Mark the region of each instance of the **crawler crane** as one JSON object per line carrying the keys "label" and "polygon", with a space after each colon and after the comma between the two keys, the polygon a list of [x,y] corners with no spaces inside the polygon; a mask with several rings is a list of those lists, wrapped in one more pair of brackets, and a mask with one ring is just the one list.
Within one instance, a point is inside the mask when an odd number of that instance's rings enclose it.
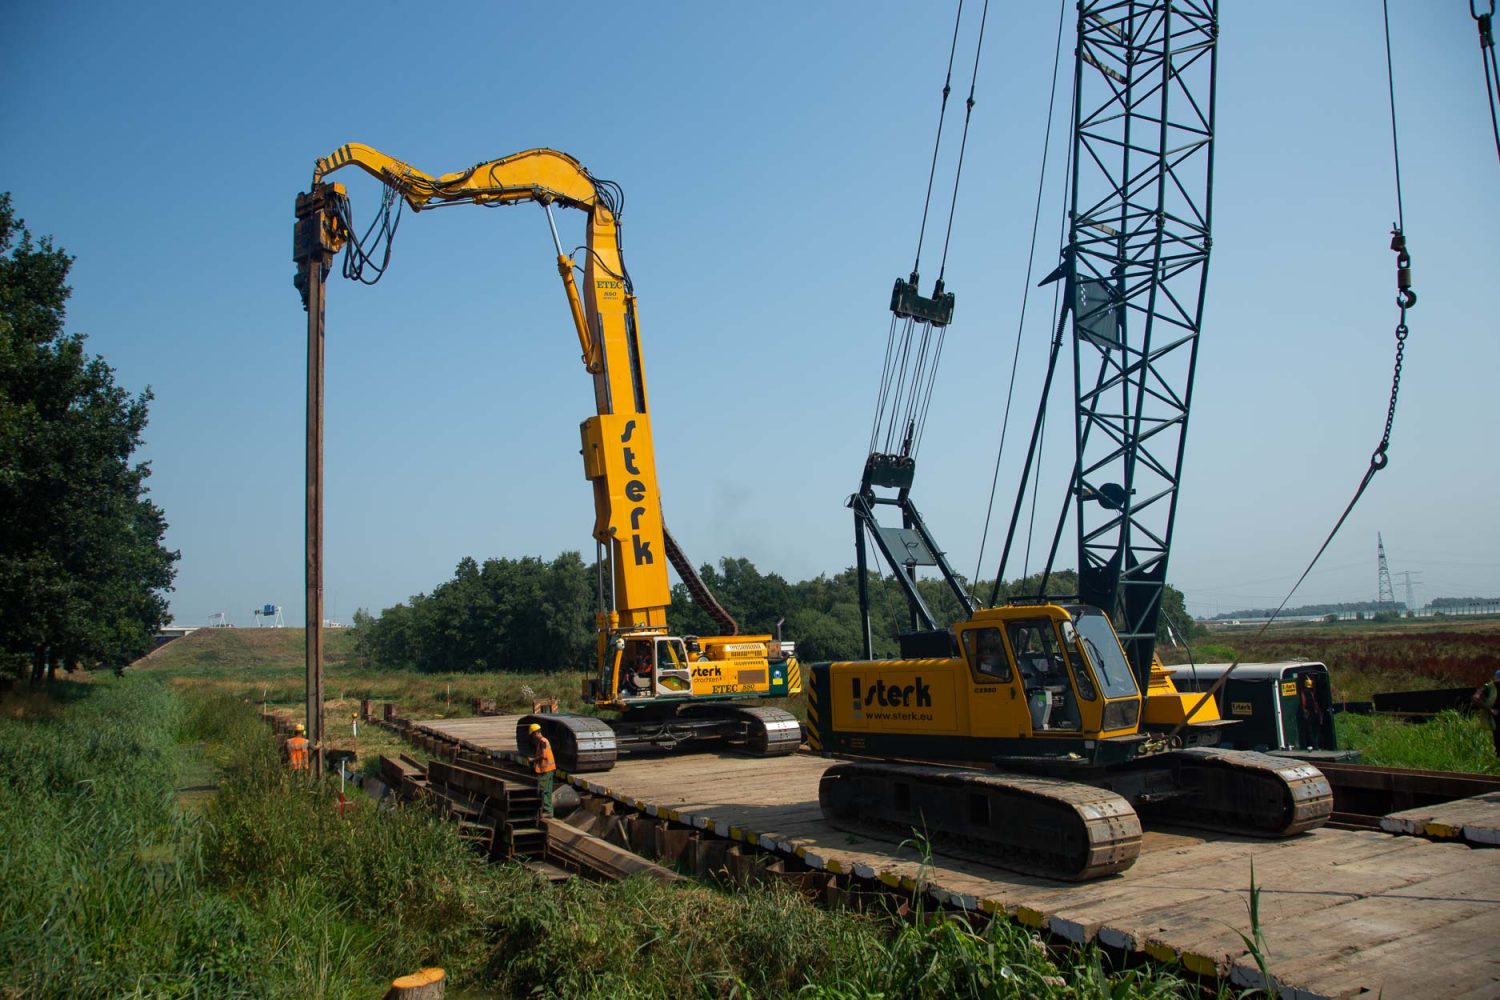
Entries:
{"label": "crawler crane", "polygon": [[[802,741],[797,718],[779,709],[738,704],[746,700],[800,693],[800,666],[770,635],[739,635],[737,624],[714,599],[667,530],[662,515],[635,292],[621,253],[619,218],[623,198],[618,185],[596,178],[574,158],[550,149],[534,149],[435,177],[362,144],[347,144],[316,163],[311,191],[299,197],[295,255],[299,265],[297,282],[306,303],[310,280],[324,280],[334,255],[347,246],[346,273],[374,262],[372,252],[356,237],[344,188],[325,179],[343,167],[357,167],[386,185],[385,217],[378,231],[389,238],[402,203],[415,211],[451,204],[495,206],[535,203],[546,211],[565,295],[586,369],[593,381],[596,412],[580,424],[584,474],[593,486],[598,563],[597,670],[585,686],[585,701],[618,713],[610,719],[560,714],[527,715],[517,726],[521,750],[530,748],[529,723],[540,723],[565,771],[608,770],[620,750],[667,749],[705,740],[720,741],[755,756],[793,753]],[[720,627],[722,635],[697,637],[670,635],[668,561]],[[564,252],[551,211],[553,205],[580,210],[588,217],[582,291],[574,278],[575,261]]]}
{"label": "crawler crane", "polygon": [[[1322,772],[1303,762],[1216,747],[1226,723],[1205,695],[1179,693],[1153,655],[1191,395],[1208,255],[1215,49],[1218,33],[1215,0],[1131,3],[1085,0],[1079,5],[1069,237],[1053,281],[1062,281],[1062,303],[1037,419],[990,605],[995,605],[1041,439],[1047,397],[1065,330],[1072,325],[1076,395],[1075,460],[1064,507],[1076,505],[1081,599],[1043,596],[1021,602],[982,608],[952,571],[909,498],[915,471],[912,442],[920,439],[934,367],[892,371],[890,358],[918,357],[952,319],[955,300],[940,284],[925,301],[899,281],[891,309],[909,347],[888,347],[884,386],[896,386],[887,426],[881,410],[859,493],[853,498],[862,584],[868,531],[905,591],[916,630],[902,637],[902,658],[813,664],[809,673],[809,743],[822,752],[858,759],[832,765],[820,781],[820,806],[830,823],[855,832],[903,839],[915,831],[981,854],[990,863],[1056,878],[1086,879],[1123,871],[1139,856],[1143,818],[1257,836],[1288,836],[1317,827],[1331,815],[1332,791]],[[968,617],[939,628],[914,584],[917,565],[937,565]],[[879,527],[873,513],[882,502],[902,508],[903,527]],[[1056,553],[1064,519],[1060,516],[1047,566]],[[877,495],[876,487],[899,490],[894,499]]]}

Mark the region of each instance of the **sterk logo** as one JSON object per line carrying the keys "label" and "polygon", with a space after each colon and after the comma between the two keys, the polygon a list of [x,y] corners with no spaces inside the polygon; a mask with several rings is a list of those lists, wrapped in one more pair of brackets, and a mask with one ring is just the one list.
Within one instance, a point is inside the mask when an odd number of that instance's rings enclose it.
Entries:
{"label": "sterk logo", "polygon": [[[649,540],[643,540],[640,530],[641,519],[647,512],[645,506],[636,506],[630,510],[630,523],[633,530],[632,540],[634,560],[636,566],[654,564],[654,558]],[[625,484],[624,493],[627,499],[635,504],[642,504],[647,494],[646,486],[641,479],[631,479]],[[633,448],[623,447],[623,461],[626,472],[633,476],[640,476],[641,472],[636,463],[637,456]],[[636,420],[628,420],[619,441],[624,445],[630,442],[636,427]]]}
{"label": "sterk logo", "polygon": [[855,714],[861,714],[863,707],[877,704],[890,708],[932,707],[931,686],[924,684],[921,677],[917,676],[911,685],[888,684],[883,680],[877,680],[874,686],[863,691],[860,677],[852,677],[852,686]]}

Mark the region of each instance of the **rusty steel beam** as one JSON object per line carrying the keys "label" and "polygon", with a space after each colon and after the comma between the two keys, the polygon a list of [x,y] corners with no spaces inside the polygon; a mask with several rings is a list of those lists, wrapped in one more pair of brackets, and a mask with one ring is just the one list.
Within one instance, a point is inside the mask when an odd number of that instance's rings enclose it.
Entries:
{"label": "rusty steel beam", "polygon": [[1328,780],[1334,795],[1335,820],[1353,825],[1359,822],[1358,817],[1381,817],[1391,813],[1424,806],[1428,806],[1500,791],[1500,776],[1454,772],[1440,772],[1344,763],[1320,762],[1316,765]]}
{"label": "rusty steel beam", "polygon": [[684,881],[681,875],[595,836],[584,832],[556,819],[543,819],[542,823],[547,835],[547,852],[550,859],[581,871],[614,881],[636,874],[644,874],[656,880],[669,883]]}
{"label": "rusty steel beam", "polygon": [[318,183],[311,191],[297,196],[293,259],[297,265],[295,284],[301,295],[307,318],[305,567],[305,643],[307,735],[312,747],[311,767],[314,778],[321,777],[324,769],[323,682],[323,494],[325,327],[324,280],[334,257],[331,185]]}

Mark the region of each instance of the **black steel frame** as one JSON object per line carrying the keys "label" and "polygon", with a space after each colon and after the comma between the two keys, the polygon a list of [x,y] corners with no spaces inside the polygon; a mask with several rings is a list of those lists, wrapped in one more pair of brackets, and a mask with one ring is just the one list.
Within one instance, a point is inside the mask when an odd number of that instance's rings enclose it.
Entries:
{"label": "black steel frame", "polygon": [[[895,497],[877,495],[875,487],[880,485],[879,460],[892,457],[872,454],[867,461],[860,488],[847,502],[854,515],[857,584],[860,607],[863,659],[874,659],[870,609],[867,537],[872,540],[907,598],[912,630],[932,630],[940,627],[917,587],[915,566],[907,564],[893,551],[879,531],[876,507],[893,506],[901,511],[903,528],[914,532],[931,554],[944,581],[960,604],[971,615],[977,608],[976,603],[930,532],[909,495],[909,485],[900,487]],[[907,469],[914,474],[914,461],[906,457]]]}
{"label": "black steel frame", "polygon": [[[1144,687],[1149,671],[1165,585],[1195,372],[1211,241],[1211,210],[1218,0],[1082,0],[1077,29],[1069,231],[1061,265],[1049,280],[1067,281],[1050,366],[1070,324],[1073,336],[1076,460],[1043,578],[1051,572],[1070,502],[1075,511],[1081,599],[1112,613],[1128,656]],[[1034,454],[1029,456],[1000,570],[1003,576]],[[1045,392],[1031,440],[1035,452],[1046,405]]]}

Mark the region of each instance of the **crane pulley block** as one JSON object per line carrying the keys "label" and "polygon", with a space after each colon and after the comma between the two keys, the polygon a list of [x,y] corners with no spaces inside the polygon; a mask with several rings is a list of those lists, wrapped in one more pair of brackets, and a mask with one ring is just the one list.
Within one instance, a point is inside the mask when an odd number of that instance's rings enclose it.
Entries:
{"label": "crane pulley block", "polygon": [[868,456],[864,472],[862,489],[874,486],[898,489],[910,489],[914,482],[915,460],[908,455],[877,453],[872,453]]}
{"label": "crane pulley block", "polygon": [[938,327],[945,327],[952,321],[955,299],[954,293],[944,291],[943,280],[936,281],[932,297],[922,297],[918,290],[919,274],[913,270],[909,280],[897,278],[893,289],[890,309],[898,318],[909,318]]}

